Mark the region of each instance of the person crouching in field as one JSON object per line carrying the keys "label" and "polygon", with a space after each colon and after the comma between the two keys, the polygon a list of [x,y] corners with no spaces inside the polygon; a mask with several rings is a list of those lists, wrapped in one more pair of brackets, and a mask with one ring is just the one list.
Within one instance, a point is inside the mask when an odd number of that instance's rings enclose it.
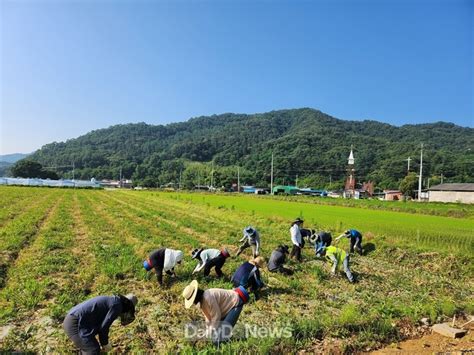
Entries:
{"label": "person crouching in field", "polygon": [[303,242],[301,232],[300,230],[304,222],[304,221],[299,218],[297,218],[292,224],[290,230],[291,240],[293,245],[292,250],[290,256],[292,258],[294,257],[297,261],[301,261],[302,259],[301,254],[301,250],[303,246]]}
{"label": "person crouching in field", "polygon": [[354,229],[349,229],[335,239],[335,241],[337,241],[343,237],[349,238],[350,240],[350,253],[354,253],[354,248],[360,256],[363,252],[362,245],[362,234],[358,231]]}
{"label": "person crouching in field", "polygon": [[348,254],[343,250],[334,246],[329,246],[327,247],[323,247],[317,251],[317,255],[324,257],[328,260],[333,264],[331,271],[332,275],[336,276],[336,271],[340,269],[342,264],[345,273],[350,283],[354,283],[354,277],[350,269],[350,258]]}
{"label": "person crouching in field", "polygon": [[192,273],[194,274],[204,268],[204,276],[208,276],[212,268],[215,267],[215,271],[218,277],[222,277],[223,275],[222,268],[226,260],[230,255],[226,248],[221,250],[215,249],[194,249],[192,252],[192,258],[200,261]]}
{"label": "person crouching in field", "polygon": [[[114,320],[120,316],[122,325],[126,325],[132,322],[135,318],[135,307],[137,303],[137,298],[132,294],[124,296],[120,295],[108,296],[98,296],[77,305],[68,312],[63,323],[63,329],[69,338],[80,351],[81,354],[99,354],[101,350],[105,352],[109,351],[113,348],[109,343],[109,329]],[[100,345],[96,338],[98,334]]]}
{"label": "person crouching in field", "polygon": [[300,228],[300,232],[302,237],[302,247],[303,249],[307,241],[309,244],[313,244],[316,237],[315,230],[311,229],[313,230],[302,228]]}
{"label": "person crouching in field", "polygon": [[158,283],[161,285],[163,284],[163,271],[167,273],[169,276],[176,277],[176,272],[175,274],[174,267],[178,264],[180,264],[183,259],[183,253],[182,251],[165,248],[161,248],[151,253],[148,259],[143,262],[143,266],[146,271],[151,271],[149,270],[154,269],[156,274]]}
{"label": "person crouching in field", "polygon": [[247,227],[243,229],[243,237],[238,241],[243,243],[239,248],[238,252],[236,254],[237,256],[241,254],[246,248],[251,247],[253,256],[255,258],[259,255],[260,241],[260,236],[258,232],[254,227],[250,226]]}
{"label": "person crouching in field", "polygon": [[316,237],[314,242],[314,246],[316,254],[318,254],[318,250],[319,250],[323,247],[327,247],[331,245],[332,241],[332,237],[331,233],[323,231],[316,233]]}
{"label": "person crouching in field", "polygon": [[238,320],[244,304],[248,302],[249,296],[245,288],[241,287],[231,290],[213,288],[206,290],[200,289],[197,281],[193,280],[183,291],[182,295],[185,300],[185,308],[189,309],[193,305],[198,305],[204,315],[206,323],[206,336],[212,339],[215,344],[229,340],[232,335],[232,330]]}
{"label": "person crouching in field", "polygon": [[286,262],[286,256],[289,252],[289,247],[286,245],[279,245],[272,253],[269,260],[268,265],[268,270],[271,272],[278,272],[287,275],[292,275],[293,271],[289,269],[284,267],[284,263]]}
{"label": "person crouching in field", "polygon": [[261,257],[257,257],[242,264],[236,271],[232,277],[231,281],[232,281],[234,287],[242,286],[246,289],[254,293],[255,297],[255,301],[259,299],[259,290],[265,286],[261,278],[260,270],[264,265],[264,259]]}

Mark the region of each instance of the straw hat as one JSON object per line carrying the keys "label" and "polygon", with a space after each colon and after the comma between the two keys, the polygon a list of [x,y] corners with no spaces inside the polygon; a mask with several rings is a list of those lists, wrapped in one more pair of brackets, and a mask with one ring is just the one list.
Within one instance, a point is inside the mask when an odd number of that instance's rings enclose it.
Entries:
{"label": "straw hat", "polygon": [[263,257],[259,256],[255,258],[250,262],[253,264],[259,267],[260,268],[262,268],[264,265],[265,261]]}
{"label": "straw hat", "polygon": [[185,308],[190,308],[194,303],[197,294],[198,286],[198,282],[197,280],[193,280],[190,284],[186,286],[182,293],[183,298],[184,296],[185,302]]}

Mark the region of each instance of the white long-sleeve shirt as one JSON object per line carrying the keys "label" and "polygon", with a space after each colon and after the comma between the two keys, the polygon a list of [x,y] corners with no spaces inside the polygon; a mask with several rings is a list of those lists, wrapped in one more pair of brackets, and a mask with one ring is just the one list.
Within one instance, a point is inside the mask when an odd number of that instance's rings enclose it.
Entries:
{"label": "white long-sleeve shirt", "polygon": [[205,264],[212,259],[216,258],[217,256],[221,255],[221,251],[217,249],[206,249],[201,252],[200,257],[201,260],[196,267],[193,272],[194,273],[200,271],[203,267],[204,269]]}
{"label": "white long-sleeve shirt", "polygon": [[300,246],[302,243],[302,238],[300,229],[298,225],[296,223],[290,228],[291,240],[294,245]]}

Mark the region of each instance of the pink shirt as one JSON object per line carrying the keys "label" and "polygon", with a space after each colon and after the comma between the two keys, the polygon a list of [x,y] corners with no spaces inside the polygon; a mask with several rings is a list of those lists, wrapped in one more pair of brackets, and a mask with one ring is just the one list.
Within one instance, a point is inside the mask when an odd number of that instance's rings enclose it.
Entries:
{"label": "pink shirt", "polygon": [[237,293],[233,290],[228,290],[213,288],[204,291],[202,299],[200,303],[200,307],[206,319],[206,324],[208,328],[216,328],[221,320],[225,317],[230,310],[238,305],[240,299]]}

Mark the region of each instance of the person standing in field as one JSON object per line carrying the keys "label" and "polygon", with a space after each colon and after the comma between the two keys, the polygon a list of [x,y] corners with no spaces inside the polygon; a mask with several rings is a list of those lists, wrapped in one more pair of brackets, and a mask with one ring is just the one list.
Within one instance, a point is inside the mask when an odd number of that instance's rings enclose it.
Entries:
{"label": "person standing in field", "polygon": [[292,223],[290,230],[291,240],[293,245],[292,250],[290,256],[292,258],[294,257],[297,261],[301,261],[302,259],[301,255],[301,251],[303,244],[302,236],[300,230],[304,222],[302,219],[298,218]]}
{"label": "person standing in field", "polygon": [[332,266],[331,273],[335,276],[337,270],[340,270],[341,264],[347,277],[350,283],[354,283],[354,277],[350,269],[350,258],[348,254],[343,250],[334,246],[329,246],[327,247],[323,247],[316,251],[321,257],[325,257],[328,261],[332,262]]}
{"label": "person standing in field", "polygon": [[236,256],[240,255],[246,248],[251,247],[253,256],[255,258],[259,255],[260,241],[260,236],[258,232],[255,228],[251,226],[247,226],[243,231],[243,237],[238,241],[243,243],[239,248],[238,253],[237,251]]}
{"label": "person standing in field", "polygon": [[289,269],[284,267],[284,264],[286,260],[286,256],[289,252],[289,247],[286,245],[279,245],[272,253],[269,260],[268,265],[268,270],[271,272],[278,272],[287,275],[292,275],[293,271]]}
{"label": "person standing in field", "polygon": [[335,241],[337,241],[343,237],[350,239],[350,253],[354,253],[354,248],[360,256],[363,254],[362,243],[362,234],[358,231],[354,229],[349,229],[335,239]]}
{"label": "person standing in field", "polygon": [[231,281],[232,281],[234,287],[242,286],[246,289],[254,293],[256,301],[259,299],[259,290],[265,286],[261,278],[260,270],[264,265],[264,259],[260,256],[242,264],[236,271],[232,277]]}
{"label": "person standing in field", "polygon": [[149,270],[154,269],[156,274],[158,283],[161,285],[163,284],[163,271],[167,273],[169,276],[176,277],[176,274],[174,268],[177,264],[180,264],[183,259],[183,251],[175,250],[167,248],[161,248],[151,253],[148,259],[143,262],[143,266],[146,271],[151,271]]}
{"label": "person standing in field", "polygon": [[[81,354],[100,354],[101,351],[107,352],[113,349],[109,342],[109,329],[114,320],[120,317],[122,326],[129,325],[135,318],[135,307],[138,301],[136,297],[132,293],[125,296],[120,295],[108,296],[98,296],[88,300],[73,307],[67,314],[63,323],[63,329],[69,338],[79,350]],[[95,337],[98,336],[99,342]]]}
{"label": "person standing in field", "polygon": [[182,295],[185,300],[185,308],[189,309],[193,305],[198,305],[204,315],[206,323],[206,337],[211,338],[215,345],[228,340],[232,337],[232,330],[236,323],[244,306],[249,301],[249,295],[245,288],[240,286],[234,290],[229,290],[214,288],[206,290],[199,289],[198,281],[194,280],[183,290]]}
{"label": "person standing in field", "polygon": [[223,250],[213,249],[194,249],[192,252],[192,258],[200,261],[192,273],[194,274],[204,268],[204,276],[208,276],[213,266],[218,277],[222,277],[223,275],[222,268],[226,260],[230,255],[226,248],[221,249]]}

